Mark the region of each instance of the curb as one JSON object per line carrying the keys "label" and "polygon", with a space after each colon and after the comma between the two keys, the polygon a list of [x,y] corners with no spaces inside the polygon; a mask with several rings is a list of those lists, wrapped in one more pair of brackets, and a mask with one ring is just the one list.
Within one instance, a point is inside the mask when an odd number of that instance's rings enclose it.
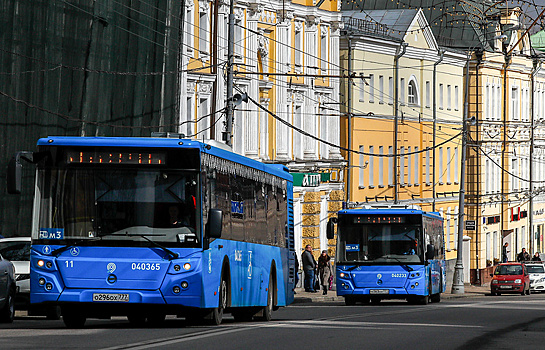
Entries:
{"label": "curb", "polygon": [[[344,302],[344,297],[336,296],[318,296],[314,297],[300,296],[296,296],[292,304],[307,303],[335,302]],[[487,293],[471,292],[461,294],[442,294],[441,298],[447,300],[452,299],[456,299],[472,297],[485,296],[487,295]]]}

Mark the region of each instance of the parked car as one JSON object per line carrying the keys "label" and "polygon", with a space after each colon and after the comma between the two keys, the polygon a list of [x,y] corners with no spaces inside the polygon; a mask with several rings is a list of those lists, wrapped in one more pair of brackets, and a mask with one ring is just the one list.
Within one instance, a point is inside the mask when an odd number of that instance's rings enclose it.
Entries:
{"label": "parked car", "polygon": [[545,265],[540,262],[526,262],[525,265],[528,271],[530,279],[530,290],[533,292],[545,292]]}
{"label": "parked car", "polygon": [[10,261],[6,259],[0,254],[0,322],[5,322],[9,323],[13,322],[15,311],[15,295],[16,291],[15,274],[15,270],[14,266]]}
{"label": "parked car", "polygon": [[38,309],[31,307],[30,300],[30,259],[31,237],[14,237],[12,238],[0,238],[0,253],[6,259],[11,261],[15,268],[16,293],[15,298],[15,306],[17,310],[27,310],[29,315],[37,316],[44,315],[49,319],[60,319],[60,308],[56,306],[45,309]]}
{"label": "parked car", "polygon": [[519,293],[522,295],[530,295],[530,280],[527,267],[522,263],[510,262],[512,263],[503,263],[498,265],[492,275],[493,278],[490,285],[492,295],[500,295],[503,293]]}
{"label": "parked car", "polygon": [[0,239],[0,254],[6,259],[12,262],[15,268],[16,292],[17,290],[15,301],[17,309],[26,309],[30,303],[30,249],[31,241],[30,237],[16,237],[12,238],[4,238]]}

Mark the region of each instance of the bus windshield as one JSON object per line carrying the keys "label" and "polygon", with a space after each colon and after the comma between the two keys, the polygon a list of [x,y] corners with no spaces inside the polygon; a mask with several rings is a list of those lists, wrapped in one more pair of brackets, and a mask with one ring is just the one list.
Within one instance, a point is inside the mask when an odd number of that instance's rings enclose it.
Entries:
{"label": "bus windshield", "polygon": [[200,227],[198,223],[198,174],[193,172],[152,168],[87,167],[39,168],[38,178],[39,204],[40,216],[38,238],[45,239],[52,238],[50,232],[56,233],[55,239],[100,240],[105,241],[110,240],[130,242],[146,242],[145,238],[172,246],[198,247],[200,243]]}
{"label": "bus windshield", "polygon": [[338,228],[338,261],[342,263],[383,263],[387,262],[396,263],[418,263],[423,262],[423,251],[421,247],[421,225],[405,223],[401,224],[354,224],[340,221]]}

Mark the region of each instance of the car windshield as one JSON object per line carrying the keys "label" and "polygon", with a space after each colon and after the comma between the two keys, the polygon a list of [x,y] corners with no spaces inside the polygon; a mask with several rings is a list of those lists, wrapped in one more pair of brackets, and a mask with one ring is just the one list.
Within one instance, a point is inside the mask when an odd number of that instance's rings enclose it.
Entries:
{"label": "car windshield", "polygon": [[0,243],[0,254],[6,259],[12,261],[30,261],[30,241],[5,241]]}
{"label": "car windshield", "polygon": [[153,241],[175,246],[197,247],[199,243],[198,210],[198,173],[165,169],[141,168],[76,167],[40,169],[39,192],[41,190],[39,236],[33,238],[46,239],[85,240],[96,241],[99,236],[104,241],[144,242],[143,234]]}
{"label": "car windshield", "polygon": [[497,275],[522,275],[523,273],[523,269],[521,265],[499,265],[496,269],[494,274]]}
{"label": "car windshield", "polygon": [[545,273],[545,267],[542,265],[532,265],[528,266],[527,264],[527,269],[529,273]]}

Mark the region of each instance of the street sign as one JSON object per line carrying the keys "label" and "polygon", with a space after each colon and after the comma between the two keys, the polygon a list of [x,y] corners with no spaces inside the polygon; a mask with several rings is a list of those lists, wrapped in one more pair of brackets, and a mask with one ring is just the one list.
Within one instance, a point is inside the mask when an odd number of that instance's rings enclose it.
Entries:
{"label": "street sign", "polygon": [[465,223],[465,230],[476,230],[476,221],[474,220],[466,220]]}

